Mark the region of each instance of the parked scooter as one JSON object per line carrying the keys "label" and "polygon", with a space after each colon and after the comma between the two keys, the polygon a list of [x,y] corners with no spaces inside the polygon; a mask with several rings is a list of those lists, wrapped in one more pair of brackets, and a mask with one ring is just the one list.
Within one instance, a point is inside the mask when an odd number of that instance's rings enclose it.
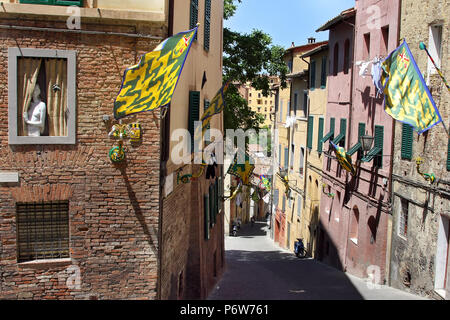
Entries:
{"label": "parked scooter", "polygon": [[297,238],[297,241],[294,242],[294,252],[296,256],[300,258],[304,258],[306,255],[305,249],[304,246],[303,241],[301,238]]}
{"label": "parked scooter", "polygon": [[251,221],[251,227],[253,227],[255,222],[255,220],[254,216],[252,216]]}
{"label": "parked scooter", "polygon": [[237,236],[237,232],[238,228],[237,225],[233,225],[232,234],[235,238]]}

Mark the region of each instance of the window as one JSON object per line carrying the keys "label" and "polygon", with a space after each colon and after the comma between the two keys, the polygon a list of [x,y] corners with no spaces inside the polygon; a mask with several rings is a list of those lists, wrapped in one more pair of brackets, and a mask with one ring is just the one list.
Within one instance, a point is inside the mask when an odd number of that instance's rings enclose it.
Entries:
{"label": "window", "polygon": [[296,93],[294,93],[294,115],[296,115],[298,102],[298,94]]}
{"label": "window", "polygon": [[279,145],[278,161],[279,168],[280,166],[281,168],[281,163],[282,149],[281,145]]}
{"label": "window", "polygon": [[[430,26],[429,41],[428,50],[439,69],[441,66],[442,42],[442,25],[435,25]],[[429,58],[428,60],[428,74],[436,74],[437,72],[433,64]]]}
{"label": "window", "polygon": [[374,162],[374,166],[381,168],[382,167],[383,151],[384,128],[383,126],[382,126],[375,126],[374,147],[369,151],[365,157],[360,160],[363,162],[369,162],[375,159]]}
{"label": "window", "polygon": [[413,135],[413,129],[409,124],[403,123],[402,126],[402,135],[401,154],[401,158],[404,159],[411,160],[412,158]]}
{"label": "window", "polygon": [[282,202],[282,212],[285,212],[286,202],[286,197],[287,196],[283,195]]}
{"label": "window", "polygon": [[274,190],[273,200],[274,206],[277,207],[279,202],[279,190],[277,189]]}
{"label": "window", "polygon": [[365,33],[363,37],[364,37],[364,45],[363,58],[364,60],[368,60],[370,57],[370,33]]}
{"label": "window", "polygon": [[345,145],[346,126],[346,119],[341,119],[340,124],[340,132],[338,136],[333,140],[333,143],[342,147],[346,146]]}
{"label": "window", "polygon": [[210,238],[210,205],[209,194],[205,194],[204,197],[204,238],[207,240],[211,239]]}
{"label": "window", "polygon": [[284,154],[284,168],[287,169],[288,169],[289,159],[289,148],[285,148],[284,151],[285,151]]}
{"label": "window", "polygon": [[294,144],[291,144],[291,153],[290,164],[290,168],[293,169],[294,164],[295,148]]}
{"label": "window", "polygon": [[311,150],[312,149],[313,133],[314,118],[313,116],[309,116],[308,118],[307,131],[307,148]]}
{"label": "window", "polygon": [[312,90],[315,89],[316,75],[316,61],[314,60],[312,60],[310,64],[310,87]]}
{"label": "window", "polygon": [[[208,123],[207,130],[204,134],[204,145],[205,147],[210,144],[211,141],[209,140],[211,139],[210,135],[210,131],[209,131],[211,128],[210,123]],[[204,112],[208,109],[210,105],[210,101],[209,101],[205,99],[204,102]]]}
{"label": "window", "polygon": [[[191,0],[190,7],[190,29],[191,29],[195,28],[198,22],[198,13],[199,9],[198,0]],[[196,35],[194,40],[197,40],[197,33]]]}
{"label": "window", "polygon": [[62,201],[58,202],[30,203],[16,203],[17,221],[17,238],[18,262],[23,262],[35,260],[69,258],[69,205],[68,201]]}
{"label": "window", "polygon": [[332,139],[334,137],[335,123],[335,118],[330,118],[330,127],[329,131],[321,140],[322,143],[324,143],[330,139]]}
{"label": "window", "polygon": [[78,6],[83,7],[83,0],[20,0],[20,3],[29,4],[34,4],[51,5],[55,5],[74,6]]}
{"label": "window", "polygon": [[327,58],[326,56],[322,58],[321,73],[321,88],[324,89],[326,88],[327,74]]}
{"label": "window", "polygon": [[191,154],[192,152],[196,152],[199,150],[194,150],[194,140],[195,126],[194,128],[195,121],[199,121],[200,96],[200,92],[198,91],[190,91],[189,94],[189,111],[188,128],[191,138]]}
{"label": "window", "polygon": [[339,65],[339,45],[337,42],[334,47],[334,51],[333,68],[333,75],[337,77]]}
{"label": "window", "polygon": [[297,214],[298,220],[301,216],[301,210],[302,204],[302,200],[301,196],[298,196],[297,207]]}
{"label": "window", "polygon": [[344,45],[344,74],[348,74],[350,67],[351,56],[350,49],[350,40],[348,39],[346,39]]}
{"label": "window", "polygon": [[289,61],[288,62],[288,67],[289,73],[292,73],[293,63],[293,61],[291,60]]}
{"label": "window", "polygon": [[308,101],[308,93],[305,89],[303,103],[303,117],[306,117],[307,113]]}
{"label": "window", "polygon": [[389,47],[388,48],[389,40],[389,26],[386,26],[381,29],[381,36],[382,34],[381,41],[381,46],[380,51],[381,55],[387,55]]}
{"label": "window", "polygon": [[[359,123],[358,126],[358,140],[356,144],[352,147],[351,147],[347,153],[348,154],[351,156],[355,153],[361,150],[362,146],[361,142],[361,138],[365,133],[365,123]],[[360,152],[358,155],[358,158],[360,158],[361,154]]]}
{"label": "window", "polygon": [[318,138],[317,149],[320,154],[322,151],[323,144],[321,140],[322,140],[323,136],[324,126],[324,118],[319,118]]}
{"label": "window", "polygon": [[[53,50],[18,48],[9,48],[8,55],[9,73],[8,77],[9,123],[9,144],[75,144],[76,112],[76,52],[67,50]],[[33,125],[25,122],[23,114],[27,113],[28,120],[33,121]]]}
{"label": "window", "polygon": [[305,149],[306,148],[302,147],[300,149],[300,162],[299,171],[300,175],[303,175],[304,171],[304,163]]}
{"label": "window", "polygon": [[351,241],[353,241],[356,245],[358,241],[358,237],[359,217],[359,211],[357,207],[354,207],[353,209],[353,213],[351,219],[351,223],[349,235]]}
{"label": "window", "polygon": [[398,235],[404,238],[408,237],[407,236],[408,222],[408,215],[409,203],[406,199],[401,199],[400,209],[399,220],[398,231]]}
{"label": "window", "polygon": [[211,0],[205,0],[205,10],[204,38],[204,49],[207,51],[209,51],[210,45],[210,39],[211,11]]}

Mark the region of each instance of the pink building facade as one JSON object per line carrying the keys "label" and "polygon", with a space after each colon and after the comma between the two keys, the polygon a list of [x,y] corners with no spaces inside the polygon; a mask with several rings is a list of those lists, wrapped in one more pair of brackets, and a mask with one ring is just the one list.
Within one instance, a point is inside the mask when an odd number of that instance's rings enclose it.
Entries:
{"label": "pink building facade", "polygon": [[[385,113],[382,94],[378,96],[371,76],[360,76],[359,62],[373,61],[375,57],[384,58],[399,45],[399,25],[400,1],[357,0],[355,6],[354,32],[349,30],[352,26],[352,22],[344,20],[345,12],[340,15],[340,22],[330,27],[330,55],[329,96],[327,110],[327,130],[331,118],[335,117],[334,142],[346,149],[351,156],[357,174],[353,176],[340,167],[333,151],[324,161],[324,182],[326,186],[321,198],[321,219],[322,233],[321,254],[322,260],[359,277],[366,278],[374,271],[379,276],[378,280],[382,285],[386,278],[387,248],[391,217],[390,215],[392,156],[393,119]],[[375,137],[371,150],[364,152],[359,142],[362,135]],[[337,71],[333,66],[337,58],[343,67],[338,66]],[[348,36],[352,36],[350,45],[345,43]],[[328,143],[324,141],[324,150],[328,150]],[[348,102],[343,98],[350,92]],[[339,49],[335,50],[334,44],[339,43]],[[333,192],[334,197],[325,195]],[[350,88],[347,86],[350,77]]]}

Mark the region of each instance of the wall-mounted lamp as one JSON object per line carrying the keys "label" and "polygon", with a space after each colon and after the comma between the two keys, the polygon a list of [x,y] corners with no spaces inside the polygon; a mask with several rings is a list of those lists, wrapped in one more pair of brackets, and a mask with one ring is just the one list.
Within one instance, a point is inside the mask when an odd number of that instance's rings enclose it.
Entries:
{"label": "wall-mounted lamp", "polygon": [[374,141],[374,137],[366,134],[360,137],[360,141],[364,155],[365,157],[367,154],[367,152],[371,150]]}
{"label": "wall-mounted lamp", "polygon": [[424,163],[423,159],[419,157],[417,157],[416,160],[416,167],[417,171],[425,180],[431,182],[429,183],[434,183],[436,179],[435,175],[432,173],[430,174],[421,172],[420,166]]}
{"label": "wall-mounted lamp", "polygon": [[334,198],[335,196],[335,194],[333,193],[327,192],[325,188],[328,186],[325,183],[323,184],[322,185],[323,190],[322,190],[324,194],[330,198]]}

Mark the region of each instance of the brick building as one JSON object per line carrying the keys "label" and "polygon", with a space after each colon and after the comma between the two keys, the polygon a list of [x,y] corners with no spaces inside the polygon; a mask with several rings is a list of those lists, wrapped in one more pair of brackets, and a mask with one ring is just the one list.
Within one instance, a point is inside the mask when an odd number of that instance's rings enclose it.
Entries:
{"label": "brick building", "polygon": [[[450,299],[449,287],[449,230],[450,208],[449,175],[450,165],[449,140],[442,123],[419,136],[409,127],[397,122],[395,126],[393,176],[393,221],[391,259],[389,279],[391,286],[424,296]],[[420,42],[424,42],[433,58],[439,64],[444,76],[450,73],[448,63],[450,2],[445,0],[419,1],[403,0],[401,10],[400,38],[405,38],[431,92],[444,122],[448,128],[450,108],[447,89],[434,68],[425,51],[419,49]],[[423,162],[418,169],[424,173],[433,173],[437,179],[434,183],[430,183],[417,171],[416,157],[421,157]]]}
{"label": "brick building", "polygon": [[[210,100],[221,85],[221,33],[222,5],[212,7],[205,16],[211,1],[190,1],[191,11],[179,2],[130,0],[121,2],[95,1],[70,1],[82,8],[78,11],[54,1],[17,1],[4,1],[0,19],[0,40],[3,48],[0,52],[2,85],[0,89],[0,236],[0,299],[168,299],[204,296],[219,274],[210,261],[220,261],[221,233],[212,231],[208,243],[203,242],[203,197],[213,184],[217,190],[220,182],[213,183],[203,178],[190,185],[178,185],[174,182],[173,195],[180,191],[186,200],[198,193],[198,201],[188,208],[180,201],[172,201],[166,197],[164,179],[171,171],[159,164],[168,154],[167,120],[174,121],[174,126],[187,127],[189,110],[184,97],[186,88],[193,91],[192,82],[198,87],[198,77],[193,78],[204,66],[194,56],[214,56],[216,66],[208,76],[207,93]],[[178,111],[162,117],[159,109],[126,118],[124,122],[139,122],[144,130],[141,144],[126,143],[126,163],[119,165],[111,163],[108,153],[114,142],[107,136],[112,124],[111,117],[114,99],[119,91],[124,69],[138,63],[141,55],[152,50],[166,37],[190,28],[194,16],[202,24],[179,83],[170,109]],[[48,120],[39,137],[28,137],[22,121],[23,106],[30,97],[27,83],[37,83],[41,89],[41,98],[47,105]],[[215,42],[208,52],[206,42],[209,32],[214,33]],[[201,293],[184,290],[198,286],[201,278]],[[220,115],[212,123],[213,127],[220,127]],[[76,27],[78,12],[81,17],[81,29]],[[193,272],[179,273],[191,265]],[[222,223],[218,215],[217,226]]]}

